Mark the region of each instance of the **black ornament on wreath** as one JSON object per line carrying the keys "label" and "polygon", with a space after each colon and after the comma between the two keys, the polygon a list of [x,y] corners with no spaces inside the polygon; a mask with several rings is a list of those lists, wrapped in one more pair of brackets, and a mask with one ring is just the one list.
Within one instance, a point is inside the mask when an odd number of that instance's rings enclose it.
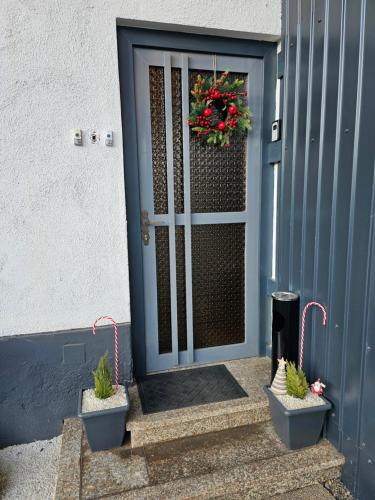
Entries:
{"label": "black ornament on wreath", "polygon": [[200,75],[198,75],[191,91],[192,96],[188,124],[194,133],[205,143],[217,145],[223,147],[231,147],[231,138],[235,135],[240,133],[244,134],[251,129],[251,123],[250,119],[251,113],[248,107],[243,101],[243,97],[247,97],[247,92],[244,88],[244,80],[235,79],[232,83],[228,81],[229,71],[224,71],[218,80],[214,77],[205,78]]}

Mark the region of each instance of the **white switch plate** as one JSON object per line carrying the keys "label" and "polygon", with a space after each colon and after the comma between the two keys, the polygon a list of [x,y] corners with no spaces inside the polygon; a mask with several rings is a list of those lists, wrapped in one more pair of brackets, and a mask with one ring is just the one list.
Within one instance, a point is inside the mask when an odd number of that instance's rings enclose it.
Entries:
{"label": "white switch plate", "polygon": [[82,146],[82,133],[81,129],[73,129],[73,139],[74,145],[78,146]]}

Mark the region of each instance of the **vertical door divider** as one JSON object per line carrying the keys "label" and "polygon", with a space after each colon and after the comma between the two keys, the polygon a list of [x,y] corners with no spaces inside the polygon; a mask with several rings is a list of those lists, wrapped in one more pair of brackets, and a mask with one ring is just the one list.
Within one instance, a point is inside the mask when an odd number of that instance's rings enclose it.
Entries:
{"label": "vertical door divider", "polygon": [[177,303],[177,289],[176,266],[176,250],[175,227],[175,211],[174,188],[173,151],[173,134],[172,111],[171,67],[171,53],[164,53],[164,76],[165,98],[165,119],[166,141],[167,165],[167,180],[168,202],[169,228],[170,287],[171,313],[172,349],[173,364],[177,366],[179,362],[178,355],[178,326]]}
{"label": "vertical door divider", "polygon": [[182,119],[183,141],[183,161],[184,183],[184,202],[185,224],[185,276],[186,298],[186,317],[187,339],[187,363],[194,363],[193,321],[192,284],[191,226],[191,207],[190,184],[190,160],[189,137],[189,128],[186,121],[189,113],[189,75],[188,71],[189,65],[189,59],[187,54],[181,54],[181,82],[182,104]]}

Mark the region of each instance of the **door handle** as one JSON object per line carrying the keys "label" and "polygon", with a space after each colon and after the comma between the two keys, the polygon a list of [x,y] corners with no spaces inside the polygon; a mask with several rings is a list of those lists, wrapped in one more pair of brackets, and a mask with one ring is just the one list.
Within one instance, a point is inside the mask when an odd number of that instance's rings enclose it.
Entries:
{"label": "door handle", "polygon": [[144,209],[142,210],[141,211],[141,235],[143,242],[145,246],[148,246],[150,239],[149,230],[149,226],[162,226],[167,224],[165,221],[161,220],[153,222],[154,221],[150,221],[148,213],[148,211]]}
{"label": "door handle", "polygon": [[147,210],[142,210],[141,213],[141,234],[142,240],[144,245],[148,247],[150,239],[149,230],[150,222]]}

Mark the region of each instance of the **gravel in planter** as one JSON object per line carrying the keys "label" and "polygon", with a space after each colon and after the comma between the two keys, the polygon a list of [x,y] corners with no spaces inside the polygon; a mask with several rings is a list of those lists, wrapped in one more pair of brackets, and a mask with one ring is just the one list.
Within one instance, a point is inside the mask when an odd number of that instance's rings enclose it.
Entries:
{"label": "gravel in planter", "polygon": [[88,389],[83,391],[82,408],[82,413],[105,410],[120,407],[128,404],[127,396],[125,391],[125,387],[119,384],[117,392],[115,386],[112,386],[116,392],[108,398],[100,399],[95,396],[95,389]]}
{"label": "gravel in planter", "polygon": [[286,409],[291,410],[306,408],[316,406],[320,406],[325,404],[324,400],[317,395],[310,391],[304,399],[297,398],[289,395],[280,395],[274,394],[277,399],[281,402]]}

